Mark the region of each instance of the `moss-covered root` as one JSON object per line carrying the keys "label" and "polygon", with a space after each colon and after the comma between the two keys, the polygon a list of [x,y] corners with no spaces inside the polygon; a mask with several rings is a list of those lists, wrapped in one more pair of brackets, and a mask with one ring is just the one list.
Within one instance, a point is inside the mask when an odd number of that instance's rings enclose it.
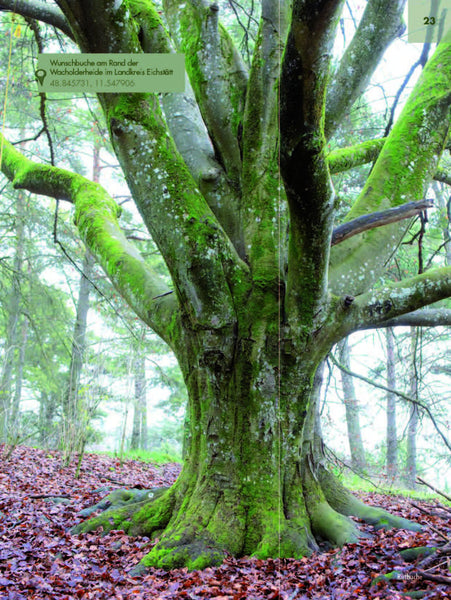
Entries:
{"label": "moss-covered root", "polygon": [[143,568],[152,567],[170,569],[184,566],[191,570],[196,569],[202,569],[207,566],[220,564],[228,553],[235,555],[239,555],[243,547],[246,527],[245,511],[236,494],[231,490],[212,490],[206,483],[185,494],[181,503],[176,506],[169,523],[158,542],[144,558],[134,573],[141,572]]}
{"label": "moss-covered root", "polygon": [[425,558],[434,554],[437,553],[438,547],[420,546],[419,547],[407,548],[398,552],[406,562],[412,562],[420,558]]}
{"label": "moss-covered root", "polygon": [[167,487],[157,487],[159,488],[141,489],[119,489],[115,490],[101,500],[96,504],[90,507],[84,509],[77,514],[83,517],[88,517],[93,513],[97,511],[103,511],[112,508],[119,508],[131,504],[146,501],[151,499],[155,499],[168,489]]}
{"label": "moss-covered root", "polygon": [[165,527],[171,518],[175,500],[171,488],[154,488],[150,490],[116,490],[92,507],[81,512],[82,516],[87,516],[97,510],[104,510],[102,514],[80,523],[71,529],[71,534],[87,533],[102,527],[104,532],[120,529],[131,535],[149,535]]}
{"label": "moss-covered root", "polygon": [[354,543],[358,541],[359,537],[365,537],[351,520],[337,512],[326,502],[318,502],[309,511],[311,520],[312,530],[317,538],[329,542],[334,546],[342,546],[347,543]]}
{"label": "moss-covered root", "polygon": [[375,529],[387,529],[396,528],[405,529],[413,531],[422,531],[422,525],[392,514],[381,508],[367,505],[358,499],[346,489],[334,475],[327,470],[321,467],[318,472],[319,480],[320,484],[328,503],[338,512],[346,516],[354,516],[375,527]]}
{"label": "moss-covered root", "polygon": [[339,513],[334,508],[328,501],[317,479],[312,473],[306,461],[303,481],[305,502],[310,518],[312,530],[316,538],[329,542],[335,546],[342,546],[347,543],[354,543],[358,541],[359,537],[364,537],[364,535],[351,520]]}
{"label": "moss-covered root", "polygon": [[263,559],[276,556],[298,558],[310,554],[314,541],[309,531],[306,515],[296,515],[287,519],[284,509],[277,496],[261,494],[257,488],[251,502],[249,496],[243,499],[242,489],[214,490],[207,485],[200,486],[184,499],[158,542],[146,557],[144,557],[135,573],[141,573],[144,567],[154,567],[168,569],[184,566],[191,570],[220,564],[228,554],[236,556],[250,555]]}

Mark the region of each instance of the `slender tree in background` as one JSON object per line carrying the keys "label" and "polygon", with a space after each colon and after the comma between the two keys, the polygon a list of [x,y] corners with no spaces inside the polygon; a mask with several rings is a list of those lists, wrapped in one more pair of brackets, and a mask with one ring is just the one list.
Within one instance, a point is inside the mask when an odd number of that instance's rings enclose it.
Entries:
{"label": "slender tree in background", "polygon": [[[76,306],[76,315],[74,326],[67,387],[63,400],[63,430],[64,460],[67,465],[73,452],[81,452],[85,445],[86,433],[89,419],[83,401],[83,395],[80,389],[81,376],[85,360],[86,347],[87,322],[90,305],[90,295],[95,261],[90,251],[86,250],[83,260]],[[93,182],[98,182],[100,174],[100,146],[95,142],[93,154],[93,165],[92,176]]]}
{"label": "slender tree in background", "polygon": [[[249,69],[241,59],[226,28],[221,26],[218,5],[200,0],[163,0],[165,26],[151,0],[56,0],[56,6],[35,0],[16,9],[60,28],[84,52],[185,52],[189,81],[184,94],[98,94],[113,145],[137,207],[166,264],[171,282],[156,273],[119,229],[120,210],[104,188],[74,173],[31,160],[2,138],[2,171],[14,186],[73,203],[79,234],[135,313],[175,351],[188,391],[189,437],[183,471],[171,489],[163,489],[150,500],[129,505],[89,520],[78,530],[119,527],[132,534],[159,535],[159,540],[140,565],[199,568],[221,561],[227,553],[239,555],[298,557],[316,549],[319,537],[335,545],[358,540],[359,531],[349,514],[379,526],[419,527],[364,504],[347,492],[326,468],[315,443],[315,405],[313,391],[315,371],[333,345],[356,330],[374,327],[451,295],[451,269],[435,268],[392,285],[379,281],[405,234],[406,222],[398,219],[413,215],[419,208],[406,203],[422,200],[448,140],[451,94],[451,33],[446,36],[429,61],[389,136],[328,154],[327,142],[368,82],[389,43],[401,32],[404,1],[370,0],[350,46],[334,73],[330,72],[333,42],[344,1],[336,0],[263,0],[257,38]],[[345,218],[345,228],[334,233],[335,200],[330,174],[378,158],[360,194]],[[0,0],[0,8],[12,8],[11,0]],[[394,213],[364,216],[393,207]]]}
{"label": "slender tree in background", "polygon": [[72,344],[67,386],[63,399],[63,419],[62,423],[63,433],[63,446],[66,464],[70,463],[70,458],[73,452],[79,451],[87,424],[83,404],[83,394],[80,388],[81,377],[83,368],[85,362],[86,346],[87,320],[90,304],[91,279],[93,274],[94,260],[88,249],[82,262],[82,272],[80,279],[76,309],[76,316],[74,324]]}
{"label": "slender tree in background", "polygon": [[[392,392],[386,392],[386,464],[387,476],[393,481],[398,477],[398,446],[397,435],[396,412],[396,395]],[[387,387],[392,390],[396,390],[395,349],[395,342],[393,329],[389,327],[386,330],[386,353]]]}
{"label": "slender tree in background", "polygon": [[[359,415],[359,403],[356,394],[353,378],[348,372],[342,370],[340,371],[343,394],[343,400],[345,405],[348,440],[351,454],[351,466],[357,472],[364,472],[366,465],[365,453],[362,439]],[[338,343],[339,359],[341,364],[348,370],[351,368],[349,342],[348,337]]]}
{"label": "slender tree in background", "polygon": [[146,387],[145,348],[143,343],[145,334],[144,330],[142,338],[138,340],[134,347],[134,352],[132,368],[134,376],[134,404],[133,423],[130,444],[130,449],[147,449],[147,402]]}
{"label": "slender tree in background", "polygon": [[3,351],[3,362],[0,383],[0,439],[6,441],[17,437],[17,420],[21,395],[24,356],[27,336],[27,322],[23,312],[22,280],[24,265],[24,247],[26,232],[25,210],[26,204],[26,194],[19,192],[15,198],[15,233],[14,256],[11,271],[9,275],[10,283],[6,302],[7,320]]}
{"label": "slender tree in background", "polygon": [[[407,441],[407,447],[405,471],[405,481],[408,488],[415,489],[416,485],[417,463],[417,438],[419,419],[419,409],[417,404],[412,403],[410,407],[410,413],[408,422],[406,435]],[[409,396],[418,402],[419,397],[418,390],[420,375],[420,363],[418,353],[418,348],[420,336],[419,328],[414,327],[410,327],[410,351]]]}

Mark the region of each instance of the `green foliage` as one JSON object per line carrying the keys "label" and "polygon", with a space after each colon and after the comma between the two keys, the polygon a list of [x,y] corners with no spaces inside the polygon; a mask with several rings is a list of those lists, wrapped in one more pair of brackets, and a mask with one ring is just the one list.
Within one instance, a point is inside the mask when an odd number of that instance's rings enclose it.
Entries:
{"label": "green foliage", "polygon": [[[156,450],[146,451],[148,450],[137,449],[139,450],[126,450],[122,456],[122,460],[135,460],[147,463],[164,464],[174,462],[181,462],[181,457],[180,453],[172,452],[167,452]],[[101,454],[114,457],[119,457],[119,453],[108,451],[106,452],[101,452]]]}

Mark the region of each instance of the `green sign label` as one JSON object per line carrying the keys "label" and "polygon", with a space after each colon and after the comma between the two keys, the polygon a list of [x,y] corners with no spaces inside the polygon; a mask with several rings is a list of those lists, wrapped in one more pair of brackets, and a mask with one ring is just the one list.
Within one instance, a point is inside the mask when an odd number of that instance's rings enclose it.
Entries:
{"label": "green sign label", "polygon": [[437,43],[451,27],[451,0],[409,0],[408,5],[408,43],[424,43],[426,42]]}
{"label": "green sign label", "polygon": [[35,74],[39,92],[102,92],[109,93],[138,92],[142,93],[159,92],[183,92],[185,87],[185,63],[183,54],[39,54]]}

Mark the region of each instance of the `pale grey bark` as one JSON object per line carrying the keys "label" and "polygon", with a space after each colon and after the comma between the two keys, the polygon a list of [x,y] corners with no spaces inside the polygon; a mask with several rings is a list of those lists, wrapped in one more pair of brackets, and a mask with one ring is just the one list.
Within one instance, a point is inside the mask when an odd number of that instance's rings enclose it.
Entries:
{"label": "pale grey bark", "polygon": [[[420,307],[432,304],[451,295],[451,267],[445,267],[432,270],[400,282],[383,286],[377,293],[372,291],[355,297],[349,295],[341,298],[344,316],[335,332],[335,341],[339,341],[345,335],[357,330],[373,328],[393,324],[393,319],[414,311]],[[426,314],[426,310],[421,314]]]}
{"label": "pale grey bark", "polygon": [[349,113],[351,107],[367,86],[384,53],[393,40],[401,34],[404,28],[403,15],[406,0],[369,0],[363,16],[351,42],[341,60],[328,91],[326,109],[326,136],[331,137],[339,126],[345,114]]}
{"label": "pale grey bark", "polygon": [[[162,94],[161,102],[167,124],[177,148],[190,172],[213,212],[223,226],[241,257],[244,258],[243,238],[239,216],[237,194],[215,154],[215,150],[202,117],[189,77],[185,75],[185,92]],[[149,31],[149,20],[146,11],[132,13],[141,27],[140,38],[143,51],[149,53],[168,53],[175,52],[174,42],[168,35],[162,22],[156,30]],[[171,9],[172,4],[167,2],[169,19],[177,32],[177,20]],[[175,39],[180,45],[182,40],[175,35]]]}
{"label": "pale grey bark", "polygon": [[135,355],[133,359],[134,391],[134,406],[133,423],[130,444],[131,449],[147,449],[147,408],[146,385],[145,356],[143,347],[139,344],[135,349]]}
{"label": "pale grey bark", "polygon": [[[359,405],[352,376],[347,371],[340,370],[343,394],[343,399],[345,406],[348,442],[350,450],[352,468],[357,472],[365,471],[366,465],[365,453],[362,439],[359,415]],[[350,357],[349,338],[344,338],[338,345],[339,358],[340,362],[346,369],[350,369]]]}
{"label": "pale grey bark", "polygon": [[[419,408],[417,404],[410,405],[410,414],[407,429],[407,450],[405,471],[406,486],[411,489],[416,489],[417,461],[417,432],[419,420]],[[418,401],[418,388],[420,373],[419,365],[417,359],[417,355],[419,340],[419,329],[412,327],[410,333],[410,354],[409,377],[409,396]]]}
{"label": "pale grey bark", "polygon": [[58,440],[58,434],[55,422],[59,403],[54,392],[50,391],[41,390],[39,401],[39,444],[43,447],[56,447]]}
{"label": "pale grey bark", "polygon": [[[220,26],[218,5],[197,1],[188,3],[177,0],[165,0],[164,5],[165,11],[171,31],[179,47],[183,49],[186,41],[182,36],[183,31],[179,24],[182,19],[189,19],[192,29],[197,28],[197,33],[201,41],[194,50],[190,60],[195,60],[202,79],[196,82],[195,90],[202,115],[211,137],[215,142],[215,148],[229,178],[238,185],[241,177],[241,157],[237,133],[234,129],[234,123],[237,115],[243,107],[247,81],[247,69],[230,39],[229,34]],[[232,95],[236,97],[237,108],[232,105]]]}
{"label": "pale grey bark", "polygon": [[[395,480],[398,475],[398,449],[397,434],[396,411],[396,396],[392,391],[387,391],[386,396],[386,443],[387,447],[386,452],[386,463],[387,475],[391,480]],[[387,380],[387,387],[391,389],[396,389],[396,376],[395,340],[392,328],[386,328],[386,358]]]}
{"label": "pale grey bark", "polygon": [[79,397],[81,376],[85,360],[86,344],[87,321],[90,304],[89,298],[92,284],[91,282],[94,266],[94,259],[88,250],[86,252],[83,261],[76,308],[76,319],[74,325],[68,383],[63,405],[65,418],[70,425],[76,427],[82,422],[82,417],[80,414],[81,406]]}
{"label": "pale grey bark", "polygon": [[446,200],[444,194],[439,185],[435,182],[433,182],[433,188],[435,192],[439,208],[446,217],[445,219],[441,218],[441,226],[445,256],[445,264],[450,267],[451,264],[451,239],[450,230],[451,208],[451,195]]}
{"label": "pale grey bark", "polygon": [[444,326],[451,326],[451,309],[441,308],[426,308],[424,309],[420,309],[386,321],[381,322],[376,326],[382,328],[386,327],[407,326],[429,327]]}
{"label": "pale grey bark", "polygon": [[23,378],[25,362],[25,357],[28,334],[28,319],[23,315],[21,322],[19,337],[19,349],[15,371],[15,384],[14,393],[12,397],[11,418],[11,430],[16,433],[20,425],[19,422],[20,404],[22,396]]}

